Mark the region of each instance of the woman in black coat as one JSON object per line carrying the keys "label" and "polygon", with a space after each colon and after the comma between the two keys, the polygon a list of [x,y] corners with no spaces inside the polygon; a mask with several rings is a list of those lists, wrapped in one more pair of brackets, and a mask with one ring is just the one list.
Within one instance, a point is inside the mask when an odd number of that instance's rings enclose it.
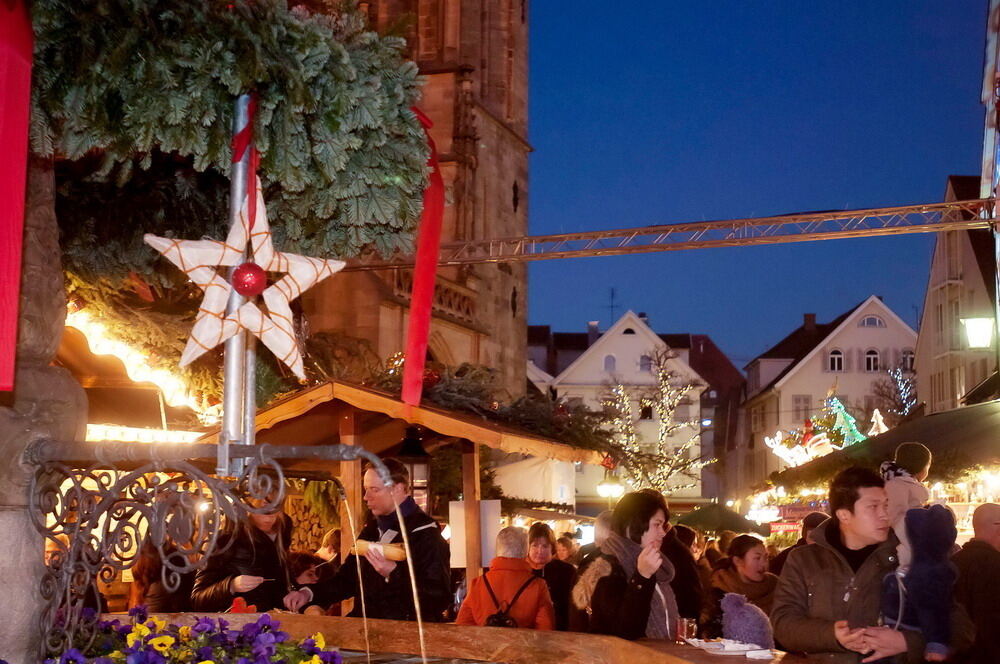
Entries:
{"label": "woman in black coat", "polygon": [[576,569],[572,564],[562,561],[555,557],[556,547],[556,539],[551,527],[544,523],[536,522],[529,529],[529,550],[527,560],[536,575],[544,579],[549,589],[555,612],[555,629],[559,631],[567,631],[570,620],[570,595],[576,580]]}
{"label": "woman in black coat", "polygon": [[644,492],[626,494],[619,502],[613,513],[611,532],[601,546],[601,554],[589,565],[576,584],[572,594],[574,606],[589,615],[588,628],[590,632],[613,635],[632,640],[642,638],[671,639],[675,633],[679,614],[671,582],[675,569],[660,551],[669,513],[662,496]]}
{"label": "woman in black coat", "polygon": [[291,537],[291,519],[279,509],[267,514],[250,514],[236,526],[234,532],[229,535],[232,541],[222,543],[223,551],[209,558],[204,568],[198,571],[190,597],[193,610],[219,612],[228,610],[238,596],[261,612],[283,608],[283,598],[293,587],[287,562],[288,549]]}

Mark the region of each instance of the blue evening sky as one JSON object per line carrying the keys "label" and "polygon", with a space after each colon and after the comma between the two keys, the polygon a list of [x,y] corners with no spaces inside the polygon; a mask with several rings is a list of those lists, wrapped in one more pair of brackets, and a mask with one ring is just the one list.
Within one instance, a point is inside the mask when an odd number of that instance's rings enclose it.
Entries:
{"label": "blue evening sky", "polygon": [[[821,210],[901,205],[942,200],[947,175],[979,173],[983,115],[979,102],[987,0],[897,0],[820,2],[745,0],[714,2],[598,2],[591,0],[534,0],[531,4],[530,81],[530,233],[552,233]],[[656,331],[707,333],[741,366],[801,324],[803,312],[815,312],[823,323],[875,293],[915,328],[926,285],[933,235],[908,236],[541,262],[530,266],[530,323],[551,325],[555,331],[583,331],[589,319],[610,325],[609,290],[616,288],[619,316],[625,308],[647,312]]]}

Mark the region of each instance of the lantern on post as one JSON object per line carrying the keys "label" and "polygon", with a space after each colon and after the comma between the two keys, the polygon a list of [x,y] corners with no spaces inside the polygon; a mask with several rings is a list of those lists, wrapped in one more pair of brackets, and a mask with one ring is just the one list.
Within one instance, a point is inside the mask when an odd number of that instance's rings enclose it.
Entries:
{"label": "lantern on post", "polygon": [[429,480],[431,455],[424,449],[420,427],[407,425],[397,458],[407,469],[410,479],[410,486],[413,499],[422,510],[429,514]]}

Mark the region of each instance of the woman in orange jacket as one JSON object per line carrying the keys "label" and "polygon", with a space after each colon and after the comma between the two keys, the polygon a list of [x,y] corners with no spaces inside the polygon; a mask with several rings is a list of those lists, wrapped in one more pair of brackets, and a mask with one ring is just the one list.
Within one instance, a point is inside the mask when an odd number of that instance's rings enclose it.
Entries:
{"label": "woman in orange jacket", "polygon": [[497,534],[496,549],[497,557],[491,562],[489,571],[483,576],[472,580],[468,594],[459,611],[456,622],[461,625],[504,626],[551,631],[554,627],[554,609],[545,580],[534,575],[526,558],[528,545],[527,534],[522,528],[506,527]]}

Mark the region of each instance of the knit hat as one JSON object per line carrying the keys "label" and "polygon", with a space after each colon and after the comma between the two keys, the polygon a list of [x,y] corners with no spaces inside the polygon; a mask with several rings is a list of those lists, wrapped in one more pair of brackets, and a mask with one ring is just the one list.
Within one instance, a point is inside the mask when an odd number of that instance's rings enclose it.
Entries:
{"label": "knit hat", "polygon": [[932,457],[931,451],[924,445],[918,442],[903,442],[895,450],[894,460],[896,464],[905,470],[911,475],[916,475],[923,471],[930,464]]}
{"label": "knit hat", "polygon": [[748,601],[744,595],[733,593],[726,593],[720,603],[723,613],[723,637],[744,643],[753,644],[762,648],[773,648],[774,644],[772,628],[768,617],[763,610]]}

